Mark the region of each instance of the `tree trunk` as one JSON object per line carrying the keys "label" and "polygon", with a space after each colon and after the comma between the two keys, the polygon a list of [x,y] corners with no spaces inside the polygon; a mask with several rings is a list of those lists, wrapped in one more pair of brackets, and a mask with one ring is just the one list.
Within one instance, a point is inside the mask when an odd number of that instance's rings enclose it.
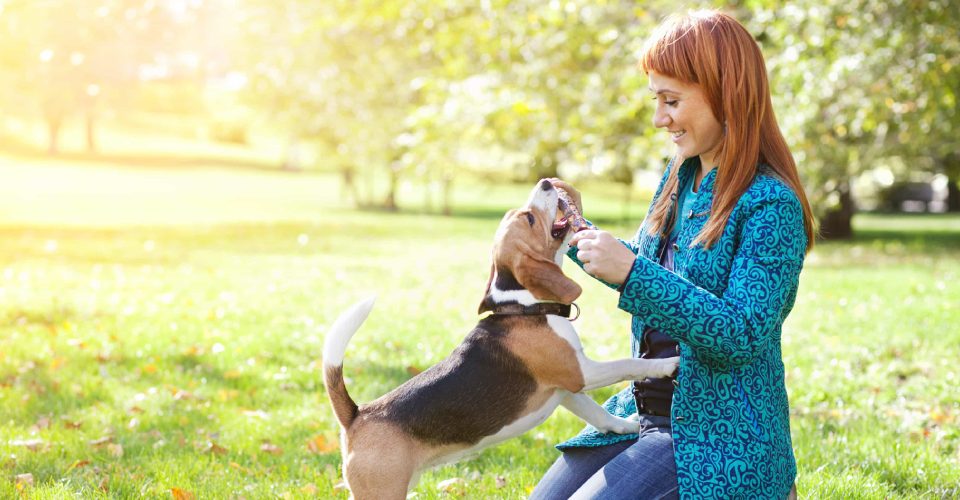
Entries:
{"label": "tree trunk", "polygon": [[948,177],[948,193],[947,208],[948,212],[960,212],[960,178],[954,177]]}
{"label": "tree trunk", "polygon": [[432,210],[432,204],[431,181],[427,175],[423,175],[423,195],[424,193],[423,204],[424,202],[423,209],[424,213],[430,213]]}
{"label": "tree trunk", "polygon": [[342,184],[341,182],[340,198],[342,202],[352,201],[354,208],[360,208],[365,204],[360,200],[359,191],[356,185],[355,178],[355,168],[351,166],[346,166],[341,169]]}
{"label": "tree trunk", "polygon": [[85,126],[86,124],[86,145],[88,153],[95,153],[97,149],[96,147],[95,132],[95,121],[94,116],[92,112],[88,112],[86,115]]}
{"label": "tree trunk", "polygon": [[824,240],[850,239],[853,235],[852,218],[855,212],[855,207],[851,193],[848,185],[844,184],[839,188],[840,202],[839,206],[825,213],[820,222],[820,234]]}
{"label": "tree trunk", "polygon": [[396,201],[396,193],[399,182],[399,169],[391,167],[390,169],[390,176],[387,194],[384,201],[384,208],[389,211],[396,211],[398,208]]}
{"label": "tree trunk", "polygon": [[453,175],[444,175],[442,179],[442,195],[443,215],[448,216],[452,215],[452,195]]}
{"label": "tree trunk", "polygon": [[58,118],[48,118],[47,122],[48,126],[48,152],[51,154],[56,154],[60,151],[58,145],[59,133],[62,122],[62,118],[56,117]]}

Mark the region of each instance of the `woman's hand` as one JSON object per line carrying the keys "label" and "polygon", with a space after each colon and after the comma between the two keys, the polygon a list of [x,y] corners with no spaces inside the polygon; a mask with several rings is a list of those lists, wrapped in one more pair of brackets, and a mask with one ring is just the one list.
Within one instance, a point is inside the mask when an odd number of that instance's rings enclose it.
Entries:
{"label": "woman's hand", "polygon": [[575,205],[575,207],[581,216],[583,215],[583,208],[580,193],[568,183],[557,178],[550,178],[546,179],[557,189],[561,189],[566,192]]}
{"label": "woman's hand", "polygon": [[614,285],[621,285],[626,279],[636,258],[634,253],[608,232],[599,230],[586,230],[576,233],[569,244],[578,248],[577,257],[583,264],[583,269],[591,275]]}

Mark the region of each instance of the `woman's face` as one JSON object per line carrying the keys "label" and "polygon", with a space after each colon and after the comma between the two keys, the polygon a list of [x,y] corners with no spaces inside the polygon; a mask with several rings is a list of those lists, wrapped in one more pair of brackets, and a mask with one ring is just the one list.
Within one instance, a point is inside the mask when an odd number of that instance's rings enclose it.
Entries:
{"label": "woman's face", "polygon": [[716,159],[723,133],[723,127],[714,116],[700,86],[688,83],[651,71],[648,76],[650,89],[656,96],[656,108],[653,123],[656,128],[665,128],[670,132],[673,141],[677,146],[676,154],[683,159],[699,156],[703,167],[708,169],[716,165]]}

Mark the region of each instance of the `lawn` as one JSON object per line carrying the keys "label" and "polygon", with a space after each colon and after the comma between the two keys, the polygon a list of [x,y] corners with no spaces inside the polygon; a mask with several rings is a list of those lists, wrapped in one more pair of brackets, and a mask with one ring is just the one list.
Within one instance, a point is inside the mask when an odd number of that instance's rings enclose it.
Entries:
{"label": "lawn", "polygon": [[[327,326],[347,305],[377,293],[375,311],[348,348],[345,372],[350,393],[360,402],[375,398],[445,356],[472,327],[488,270],[489,247],[502,210],[525,201],[527,186],[459,185],[456,216],[351,211],[341,203],[335,177],[254,169],[134,167],[79,161],[0,159],[0,419],[0,497],[163,497],[186,498],[341,497],[337,427],[321,384],[320,355]],[[820,244],[808,258],[796,306],[784,329],[784,353],[802,498],[952,498],[960,496],[960,282],[960,216],[860,216],[855,241]],[[541,427],[467,461],[426,473],[412,497],[523,498],[557,455],[552,445],[580,428],[581,422],[561,409]],[[589,355],[602,360],[628,354],[627,319],[611,293],[568,264],[567,269],[585,288],[578,327]],[[630,235],[646,202],[633,205],[627,222],[609,186],[593,185],[584,194],[587,214],[620,236]],[[414,186],[406,188],[402,200],[420,200]],[[600,400],[617,388],[595,391]]]}

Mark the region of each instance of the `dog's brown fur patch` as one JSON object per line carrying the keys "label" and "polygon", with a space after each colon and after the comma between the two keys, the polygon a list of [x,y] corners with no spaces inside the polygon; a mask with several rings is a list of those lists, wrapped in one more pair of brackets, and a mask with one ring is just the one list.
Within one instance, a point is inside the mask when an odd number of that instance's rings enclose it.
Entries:
{"label": "dog's brown fur patch", "polygon": [[538,382],[549,386],[561,388],[571,392],[578,392],[583,389],[585,383],[574,348],[541,320],[535,327],[531,321],[524,321],[524,318],[517,318],[518,322],[523,320],[526,324],[512,327],[504,343],[511,352],[520,359]]}

